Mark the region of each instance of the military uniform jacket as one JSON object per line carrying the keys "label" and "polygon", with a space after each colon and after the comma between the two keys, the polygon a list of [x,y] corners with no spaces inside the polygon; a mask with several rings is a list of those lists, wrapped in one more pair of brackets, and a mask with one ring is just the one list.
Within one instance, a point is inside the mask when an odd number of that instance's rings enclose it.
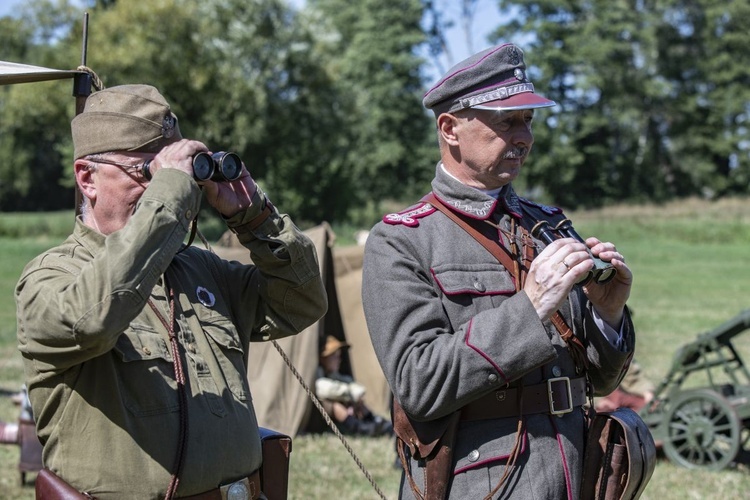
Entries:
{"label": "military uniform jacket", "polygon": [[176,331],[181,347],[187,390],[188,429],[186,454],[177,496],[195,495],[248,475],[260,466],[262,459],[257,423],[245,374],[249,343],[294,335],[324,315],[327,303],[312,242],[284,215],[274,212],[251,233],[246,224],[259,214],[266,201],[260,190],[250,208],[227,220],[228,227],[237,229],[240,241],[250,252],[255,266],[224,261],[208,251],[182,245],[191,220],[199,208],[201,193],[196,183],[181,171],[163,169],[156,173],[124,229],[105,237],[77,220],[74,232],[66,241],[36,258],[25,268],[16,289],[18,336],[39,436],[44,444],[43,463],[72,485],[100,499],[164,498],[175,465],[179,428],[178,396],[168,331],[146,301],[150,298],[169,323],[168,287],[174,290]]}
{"label": "military uniform jacket", "polygon": [[[575,367],[564,342],[550,322],[541,322],[524,291],[516,293],[513,274],[457,224],[428,204],[420,203],[402,212],[388,215],[372,229],[366,244],[363,274],[363,301],[367,324],[378,359],[393,392],[403,409],[417,421],[431,421],[456,411],[480,397],[509,386],[538,384],[556,376],[576,377]],[[584,443],[584,414],[579,406],[574,411],[559,417],[548,414],[525,415],[521,439],[522,450],[512,474],[495,498],[534,499],[578,499]],[[467,500],[484,498],[498,483],[517,435],[518,417],[459,422],[449,498]],[[608,394],[618,385],[628,365],[634,346],[634,335],[628,314],[624,319],[622,345],[615,349],[593,321],[591,307],[579,286],[575,288],[560,311],[585,346],[591,364],[589,375],[597,394]],[[511,217],[563,218],[561,211],[523,201],[507,185],[498,200],[453,179],[439,166],[431,187],[438,198],[461,215],[478,221],[489,220],[509,231]],[[413,476],[424,492],[422,465],[412,459]],[[486,223],[498,241],[509,243],[504,233]],[[412,498],[411,488],[402,479],[401,498]]]}

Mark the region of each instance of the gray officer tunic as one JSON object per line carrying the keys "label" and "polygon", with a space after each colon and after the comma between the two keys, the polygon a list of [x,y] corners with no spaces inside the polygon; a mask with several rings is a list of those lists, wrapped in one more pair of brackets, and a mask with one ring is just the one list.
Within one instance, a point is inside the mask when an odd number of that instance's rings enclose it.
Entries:
{"label": "gray officer tunic", "polygon": [[[567,348],[551,322],[541,322],[525,292],[515,293],[514,277],[497,259],[449,218],[428,204],[420,203],[398,214],[390,214],[374,227],[367,240],[363,276],[363,304],[374,348],[391,388],[404,410],[417,421],[430,421],[456,411],[495,390],[522,385],[529,386],[557,376],[576,377],[575,367]],[[578,499],[584,446],[584,413],[579,407],[561,417],[543,413],[524,416],[520,456],[508,481],[498,494],[500,498],[543,499]],[[518,417],[460,422],[453,458],[453,476],[448,498],[465,500],[484,497],[497,485],[505,467],[505,461],[516,440]],[[589,375],[597,395],[610,393],[621,380],[631,358],[635,340],[629,315],[623,320],[621,345],[615,348],[594,322],[591,306],[579,286],[575,288],[560,311],[575,333],[585,344],[590,364]],[[431,187],[438,198],[458,212],[476,220],[490,220],[509,232],[511,216],[520,219],[523,210],[537,218],[561,218],[559,211],[521,200],[508,184],[497,200],[450,177],[439,164]],[[411,466],[420,489],[424,490],[422,465],[412,460]],[[402,480],[401,498],[413,498],[410,486]],[[503,232],[493,229],[506,246],[508,241]]]}

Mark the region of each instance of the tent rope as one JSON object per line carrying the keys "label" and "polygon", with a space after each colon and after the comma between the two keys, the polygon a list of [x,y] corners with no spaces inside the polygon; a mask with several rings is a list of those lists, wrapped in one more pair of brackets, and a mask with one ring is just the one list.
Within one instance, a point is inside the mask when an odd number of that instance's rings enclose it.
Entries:
{"label": "tent rope", "polygon": [[386,500],[386,498],[369,472],[360,460],[345,438],[330,418],[320,402],[303,379],[279,344],[274,340],[270,341],[277,350],[285,362],[304,389],[310,399],[321,414],[327,424],[342,443],[362,472],[368,480],[381,499]]}
{"label": "tent rope", "polygon": [[[272,339],[271,343],[278,352],[292,373],[301,385],[316,408],[320,413],[329,427],[341,442],[361,471],[368,480],[376,492],[382,500],[388,500],[385,496],[369,472],[351,447],[346,439],[336,426],[318,399],[298,371],[277,341]],[[196,228],[196,232],[199,238],[205,246],[210,252],[215,253],[200,230]],[[198,224],[196,219],[193,224]]]}
{"label": "tent rope", "polygon": [[84,65],[82,65],[77,67],[77,71],[81,71],[87,73],[92,76],[92,80],[91,84],[95,90],[99,91],[104,89],[104,85],[102,81],[96,73],[90,68]]}

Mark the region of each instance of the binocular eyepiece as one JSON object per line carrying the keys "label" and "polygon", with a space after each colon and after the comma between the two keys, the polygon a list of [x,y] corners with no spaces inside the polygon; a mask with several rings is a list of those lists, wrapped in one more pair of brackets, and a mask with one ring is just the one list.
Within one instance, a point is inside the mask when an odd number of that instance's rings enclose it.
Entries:
{"label": "binocular eyepiece", "polygon": [[[585,240],[575,231],[569,219],[563,219],[553,228],[548,221],[541,220],[536,223],[531,231],[532,236],[545,242],[545,244],[550,244],[556,239],[567,237],[575,239],[585,244]],[[580,285],[585,285],[593,279],[597,284],[604,284],[612,280],[616,274],[616,270],[611,263],[604,261],[597,257],[595,257],[587,246],[587,250],[594,263],[594,267],[576,283]]]}
{"label": "binocular eyepiece", "polygon": [[[211,180],[219,182],[224,181],[230,182],[239,178],[242,170],[242,162],[237,154],[230,152],[219,152],[211,154],[204,152],[200,152],[192,157],[193,177],[199,181]],[[146,160],[142,167],[142,174],[147,180],[151,180],[152,176],[150,169],[151,160]]]}

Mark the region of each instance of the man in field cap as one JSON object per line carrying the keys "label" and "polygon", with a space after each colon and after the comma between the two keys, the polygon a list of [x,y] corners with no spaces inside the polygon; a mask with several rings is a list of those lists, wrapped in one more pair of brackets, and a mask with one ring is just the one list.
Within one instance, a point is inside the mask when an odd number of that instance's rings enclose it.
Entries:
{"label": "man in field cap", "polygon": [[[511,183],[518,177],[533,145],[532,122],[535,114],[556,104],[539,93],[530,80],[522,49],[508,42],[485,50],[457,64],[425,93],[423,105],[435,114],[440,157],[430,193],[412,207],[385,216],[371,231],[366,244],[363,275],[363,302],[369,332],[377,355],[394,394],[394,426],[404,469],[400,498],[492,498],[541,499],[580,498],[585,424],[583,406],[587,401],[586,370],[597,396],[611,392],[623,377],[635,346],[633,328],[626,307],[633,275],[614,245],[591,237],[584,242],[550,230],[566,219],[561,210],[518,197]],[[612,264],[617,273],[610,282],[582,281],[592,272],[592,254]],[[541,223],[555,236],[549,241],[537,239],[534,227]]]}
{"label": "man in field cap", "polygon": [[[183,138],[174,111],[160,92],[148,85],[122,85],[92,93],[72,123],[76,183],[85,201],[70,238],[28,263],[16,287],[18,338],[46,468],[73,488],[99,499],[144,498],[260,498],[261,445],[245,365],[250,344],[296,334],[325,314],[326,300],[313,245],[288,218],[274,208],[243,165],[241,177],[233,182],[195,181],[192,168],[192,156],[210,149],[200,141]],[[199,209],[202,192],[251,254],[253,265],[225,261],[205,250],[182,244]],[[47,473],[36,478],[37,491],[52,486]]]}

